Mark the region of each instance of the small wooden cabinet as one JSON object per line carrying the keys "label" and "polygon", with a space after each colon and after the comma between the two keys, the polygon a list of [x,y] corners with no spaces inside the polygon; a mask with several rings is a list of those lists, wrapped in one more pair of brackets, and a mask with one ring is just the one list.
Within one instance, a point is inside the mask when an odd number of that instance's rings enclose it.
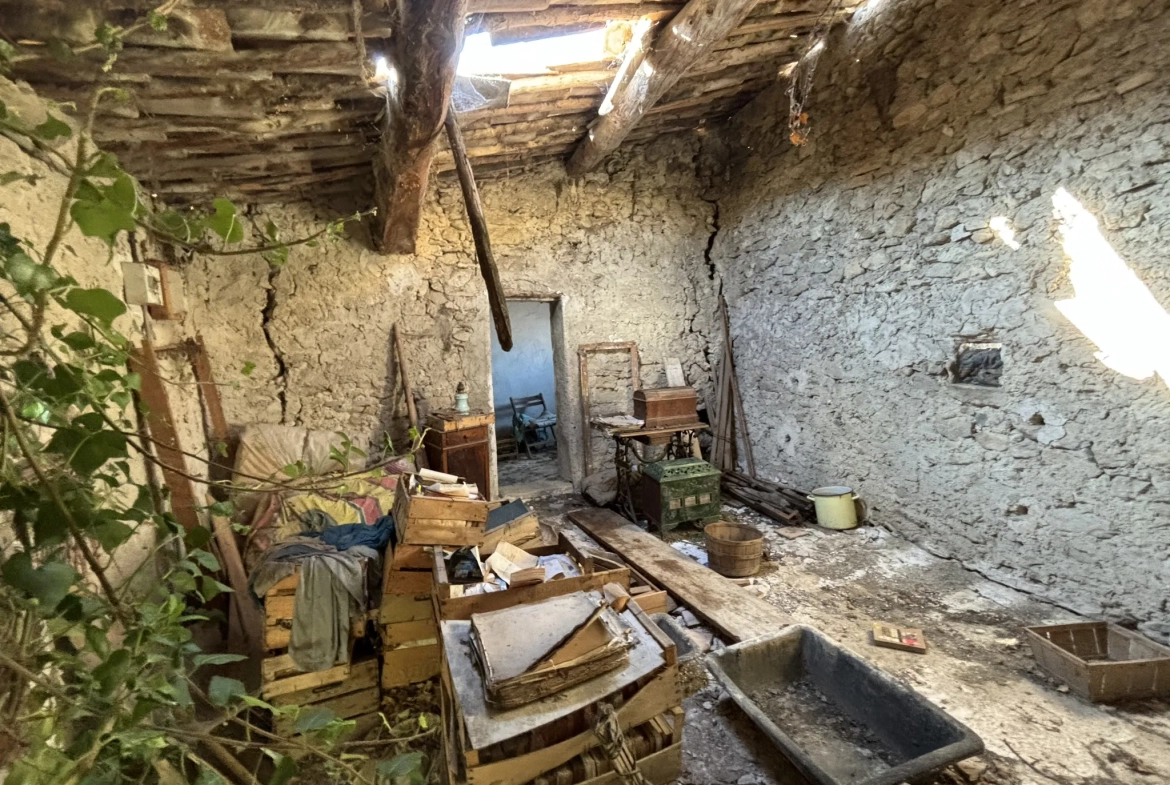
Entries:
{"label": "small wooden cabinet", "polygon": [[429,416],[424,444],[431,469],[464,477],[468,482],[475,483],[484,498],[490,498],[490,430],[494,425],[494,414],[473,414],[461,416],[449,411],[433,413]]}

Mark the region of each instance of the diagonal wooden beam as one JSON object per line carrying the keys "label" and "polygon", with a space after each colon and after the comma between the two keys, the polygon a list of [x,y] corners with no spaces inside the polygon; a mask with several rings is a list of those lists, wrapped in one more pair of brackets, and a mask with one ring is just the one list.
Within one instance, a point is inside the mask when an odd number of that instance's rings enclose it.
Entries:
{"label": "diagonal wooden beam", "polygon": [[756,4],[757,0],[691,0],[665,27],[648,49],[642,49],[635,38],[621,68],[622,77],[614,79],[603,105],[608,111],[601,115],[574,152],[566,167],[570,176],[579,176],[593,169],[621,143],[648,110],[697,62],[744,20]]}
{"label": "diagonal wooden beam", "polygon": [[382,253],[414,254],[422,206],[426,193],[435,140],[443,130],[446,111],[451,96],[459,54],[462,46],[468,0],[398,0],[398,22],[389,59],[397,74],[388,91],[386,128],[374,163],[378,220],[375,242]]}

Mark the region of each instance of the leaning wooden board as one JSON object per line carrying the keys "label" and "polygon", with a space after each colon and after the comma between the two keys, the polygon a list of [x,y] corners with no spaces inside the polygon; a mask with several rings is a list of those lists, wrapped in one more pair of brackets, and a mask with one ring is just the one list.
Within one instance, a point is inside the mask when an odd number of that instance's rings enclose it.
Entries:
{"label": "leaning wooden board", "polygon": [[630,564],[689,607],[693,613],[732,641],[737,642],[780,630],[794,621],[757,596],[749,593],[732,581],[693,561],[662,541],[609,510],[590,508],[569,512],[568,518],[606,547],[617,553]]}

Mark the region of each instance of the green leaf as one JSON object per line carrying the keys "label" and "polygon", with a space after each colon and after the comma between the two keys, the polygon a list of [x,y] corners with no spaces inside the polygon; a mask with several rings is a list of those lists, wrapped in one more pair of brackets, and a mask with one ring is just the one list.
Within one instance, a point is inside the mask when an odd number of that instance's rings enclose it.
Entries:
{"label": "green leaf", "polygon": [[72,130],[69,125],[51,115],[47,115],[46,120],[41,124],[37,126],[33,129],[33,133],[42,140],[49,141],[59,138],[69,138],[72,134]]}
{"label": "green leaf", "polygon": [[245,686],[241,681],[216,675],[211,678],[208,689],[208,695],[211,702],[217,706],[225,706],[235,698],[246,693]]}
{"label": "green leaf", "polygon": [[93,348],[97,345],[92,336],[82,332],[75,331],[65,335],[61,338],[62,342],[75,351],[85,351]]}
{"label": "green leaf", "polygon": [[205,601],[209,602],[216,597],[223,593],[233,591],[230,587],[215,579],[208,576],[204,576],[201,581],[201,593]]}
{"label": "green leaf", "polygon": [[117,235],[121,231],[133,231],[136,227],[132,211],[106,198],[98,200],[76,200],[70,210],[71,216],[82,234],[93,237],[99,237],[112,246]]}
{"label": "green leaf", "polygon": [[137,391],[141,391],[141,375],[135,372],[130,372],[125,375],[122,380],[126,387],[131,390]]}
{"label": "green leaf", "polygon": [[190,573],[183,571],[174,571],[171,575],[171,581],[172,585],[177,592],[184,594],[196,591],[197,587],[194,577]]}
{"label": "green leaf", "polygon": [[109,459],[128,456],[126,438],[122,434],[112,431],[102,431],[91,433],[72,428],[63,428],[56,431],[46,447],[47,451],[67,456],[70,466],[80,474],[87,475],[91,474],[99,468]]}
{"label": "green leaf", "polygon": [[107,152],[101,152],[96,157],[91,165],[84,173],[86,177],[93,177],[107,179],[115,178],[124,173],[119,166],[115,155]]}
{"label": "green leaf", "polygon": [[29,554],[22,551],[14,554],[5,561],[0,571],[0,575],[7,584],[37,600],[44,606],[51,609],[56,607],[68,593],[70,589],[80,576],[64,562],[50,561],[37,568],[33,567]]}
{"label": "green leaf", "polygon": [[181,706],[191,706],[193,703],[190,693],[188,684],[184,676],[180,676],[170,685],[171,689],[170,691],[176,702]]}
{"label": "green leaf", "polygon": [[88,289],[74,288],[69,290],[64,299],[64,306],[70,310],[82,315],[91,316],[108,326],[118,317],[126,312],[126,305],[108,290],[99,288]]}
{"label": "green leaf", "polygon": [[295,732],[303,734],[322,729],[338,718],[332,710],[322,706],[310,706],[302,709],[295,722],[294,726]]}
{"label": "green leaf", "polygon": [[85,636],[87,648],[99,657],[104,659],[109,655],[110,646],[107,631],[94,626],[87,626],[85,630]]}
{"label": "green leaf", "polygon": [[214,572],[220,570],[220,564],[217,558],[211,552],[204,550],[192,550],[189,555],[192,559],[199,563],[204,569],[210,572]]}
{"label": "green leaf", "polygon": [[131,655],[129,650],[123,648],[114,651],[93,671],[93,675],[100,685],[103,693],[108,695],[120,684],[124,683],[128,675],[131,662]]}
{"label": "green leaf", "polygon": [[222,198],[218,198],[213,201],[215,214],[207,218],[207,226],[228,243],[238,243],[244,239],[244,232],[243,225],[239,222],[235,205],[229,200]]}
{"label": "green leaf", "polygon": [[222,501],[220,502],[216,502],[209,506],[209,512],[213,515],[219,517],[229,517],[233,515],[235,510],[233,503],[229,501]]}
{"label": "green leaf", "polygon": [[195,667],[200,667],[204,665],[218,665],[241,661],[249,659],[247,655],[224,653],[197,654],[193,659]]}
{"label": "green leaf", "polygon": [[151,10],[148,14],[148,21],[152,29],[159,32],[164,32],[168,29],[169,17],[165,14],[159,12],[155,10]]}
{"label": "green leaf", "polygon": [[76,55],[68,43],[59,38],[50,38],[46,43],[50,55],[59,61],[67,63],[76,60]]}
{"label": "green leaf", "polygon": [[379,776],[388,780],[392,783],[403,780],[413,783],[422,781],[424,754],[420,752],[410,752],[397,755],[392,759],[380,761],[377,765],[377,772]]}
{"label": "green leaf", "polygon": [[241,370],[243,376],[250,377],[254,371],[256,367],[255,363],[251,361],[246,361],[243,366]]}
{"label": "green leaf", "polygon": [[202,548],[208,544],[212,538],[212,534],[207,528],[200,526],[200,527],[190,529],[184,536],[184,541],[189,548],[195,549]]}
{"label": "green leaf", "polygon": [[134,532],[132,528],[120,521],[107,521],[91,531],[92,536],[97,540],[108,553],[112,553],[121,545],[131,538]]}
{"label": "green leaf", "polygon": [[110,202],[132,214],[134,213],[139,204],[138,199],[137,189],[133,180],[129,175],[122,173],[117,176],[112,184],[105,189],[105,195]]}
{"label": "green leaf", "polygon": [[273,773],[266,785],[286,785],[292,777],[296,775],[298,770],[296,762],[289,756],[277,753],[273,753],[273,758],[275,762]]}

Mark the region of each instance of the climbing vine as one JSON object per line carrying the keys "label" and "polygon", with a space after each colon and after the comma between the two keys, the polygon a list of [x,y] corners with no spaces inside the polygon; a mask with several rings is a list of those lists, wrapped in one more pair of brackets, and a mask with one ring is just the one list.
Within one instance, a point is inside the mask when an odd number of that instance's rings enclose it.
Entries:
{"label": "climbing vine", "polygon": [[[286,263],[290,249],[340,236],[350,216],[306,237],[288,240],[269,222],[259,244],[245,244],[245,229],[234,203],[216,198],[208,211],[156,209],[114,156],[93,147],[91,133],[102,103],[127,97],[99,81],[75,128],[54,108],[34,126],[0,101],[0,132],[62,172],[66,182],[47,242],[40,246],[0,223],[0,769],[8,772],[4,785],[103,785],[110,782],[282,785],[308,764],[351,782],[372,783],[366,744],[340,741],[353,726],[321,708],[275,707],[246,692],[243,682],[219,672],[243,655],[203,652],[191,630],[218,619],[210,604],[230,588],[219,580],[220,568],[205,527],[185,531],[169,511],[164,491],[147,480],[144,464],[161,463],[138,427],[135,400],[141,379],[127,368],[132,339],[121,329],[127,309],[118,295],[99,287],[88,287],[58,270],[63,247],[71,231],[103,242],[112,252],[134,232],[194,253],[226,255],[260,253],[272,266]],[[143,26],[165,29],[171,1],[125,29],[104,25],[95,32],[96,44],[63,53],[56,41],[47,53],[81,63],[78,54],[94,54],[100,74],[114,68],[125,35]],[[391,748],[434,731],[433,716],[401,716],[385,725]],[[384,779],[419,781],[422,761],[414,753],[398,756],[377,769]],[[289,719],[298,736],[280,738],[255,722],[256,709]],[[114,569],[115,557],[134,549],[142,553],[141,565],[128,579]],[[41,56],[0,40],[0,65]],[[42,187],[34,175],[0,171],[0,188],[20,180]]]}

